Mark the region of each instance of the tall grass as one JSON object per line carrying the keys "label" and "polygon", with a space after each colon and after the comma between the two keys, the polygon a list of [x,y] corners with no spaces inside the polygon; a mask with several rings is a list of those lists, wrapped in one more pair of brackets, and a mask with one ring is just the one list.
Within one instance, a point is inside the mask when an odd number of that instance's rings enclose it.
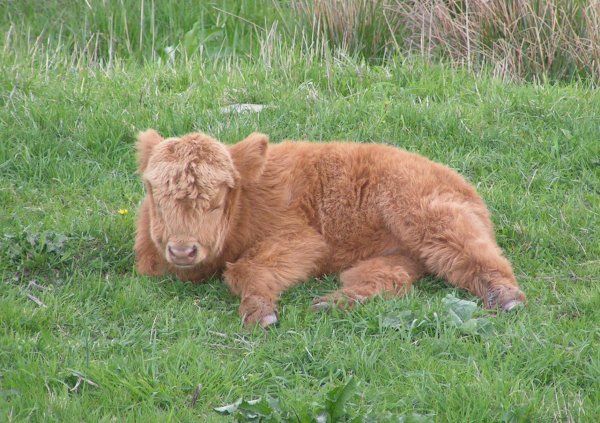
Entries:
{"label": "tall grass", "polygon": [[210,1],[185,0],[171,1],[149,0],[97,0],[75,1],[58,0],[41,2],[36,0],[0,1],[0,26],[3,36],[0,40],[3,53],[24,54],[37,57],[44,56],[50,60],[68,57],[72,64],[94,64],[109,65],[122,58],[150,61],[172,59],[174,55],[189,56],[195,54],[211,57],[254,53],[261,47],[255,34],[269,24],[275,16],[270,0],[250,0],[241,2],[236,0]]}
{"label": "tall grass", "polygon": [[291,50],[300,44],[309,54],[326,55],[332,50],[374,61],[381,61],[394,55],[419,55],[430,61],[444,61],[473,70],[490,67],[497,77],[515,80],[564,80],[583,78],[600,83],[600,0],[291,0],[287,2],[272,0],[171,1],[145,0],[90,0],[74,2],[62,0],[42,2],[31,0],[10,1],[0,0],[0,53],[7,55],[18,55],[50,65],[58,60],[68,60],[70,65],[81,66],[96,64],[111,66],[117,60],[170,61],[195,55],[211,60],[226,57],[262,57],[277,44],[285,43]]}
{"label": "tall grass", "polygon": [[456,65],[463,65],[473,69],[491,66],[495,75],[503,78],[521,80],[541,79],[547,77],[554,79],[589,78],[598,82],[600,77],[600,2],[595,0],[393,0],[294,0],[291,8],[300,19],[300,26],[325,40],[330,46],[347,50],[370,59],[383,58],[392,48],[403,53],[416,53],[431,61],[444,60]]}
{"label": "tall grass", "polygon": [[400,29],[400,20],[387,10],[390,2],[386,0],[355,0],[347,1],[325,0],[301,0],[290,2],[291,10],[302,19],[298,21],[301,32],[307,31],[311,36],[312,44],[325,44],[333,48],[364,56],[369,58],[384,57],[398,48],[396,37]]}
{"label": "tall grass", "polygon": [[401,16],[407,35],[405,46],[429,59],[440,57],[448,58],[452,63],[465,64],[471,67],[490,65],[497,76],[514,79],[535,79],[547,76],[557,79],[580,77],[600,78],[600,2],[596,0],[573,1],[559,0],[436,0],[414,1],[396,0],[392,8]]}

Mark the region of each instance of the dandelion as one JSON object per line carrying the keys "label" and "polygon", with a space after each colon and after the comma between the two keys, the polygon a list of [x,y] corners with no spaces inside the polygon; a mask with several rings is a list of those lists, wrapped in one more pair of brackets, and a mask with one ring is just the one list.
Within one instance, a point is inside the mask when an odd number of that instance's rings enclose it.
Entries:
{"label": "dandelion", "polygon": [[126,209],[119,209],[118,212],[118,214],[122,215],[126,215],[128,214],[128,210]]}

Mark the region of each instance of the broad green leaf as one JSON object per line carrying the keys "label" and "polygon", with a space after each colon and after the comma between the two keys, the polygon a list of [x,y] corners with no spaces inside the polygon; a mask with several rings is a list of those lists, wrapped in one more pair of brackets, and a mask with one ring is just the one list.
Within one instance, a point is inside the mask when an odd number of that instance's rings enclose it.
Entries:
{"label": "broad green leaf", "polygon": [[243,398],[240,398],[233,403],[219,407],[214,408],[215,411],[221,414],[231,414],[236,411],[243,400]]}
{"label": "broad green leaf", "polygon": [[411,413],[413,414],[406,415],[399,417],[398,422],[401,423],[430,423],[434,422],[434,420],[432,416],[428,415],[424,415],[417,413]]}
{"label": "broad green leaf", "polygon": [[484,336],[491,335],[493,331],[493,326],[490,320],[486,318],[474,318],[467,321],[460,325],[460,329],[464,332],[469,334],[478,335]]}
{"label": "broad green leaf", "polygon": [[200,22],[196,22],[193,26],[189,31],[185,33],[183,41],[183,46],[186,53],[189,56],[196,52],[199,46],[200,42],[199,40]]}
{"label": "broad green leaf", "polygon": [[334,422],[341,418],[345,413],[345,404],[346,402],[354,392],[356,388],[356,383],[353,377],[351,377],[345,385],[339,386],[331,390],[327,395],[326,406],[326,410],[328,413],[330,421]]}
{"label": "broad green leaf", "polygon": [[442,301],[447,309],[450,313],[451,316],[455,322],[457,317],[460,321],[460,323],[464,322],[470,319],[473,313],[477,308],[477,304],[474,302],[460,299],[449,293]]}
{"label": "broad green leaf", "polygon": [[273,409],[269,403],[266,399],[256,399],[258,400],[242,401],[239,405],[237,411],[249,416],[253,415],[252,419],[259,416],[263,417],[267,417],[273,414]]}
{"label": "broad green leaf", "polygon": [[389,328],[397,330],[410,328],[410,327],[415,320],[415,316],[413,312],[409,310],[404,310],[396,315],[389,315],[384,317],[381,322],[381,328]]}

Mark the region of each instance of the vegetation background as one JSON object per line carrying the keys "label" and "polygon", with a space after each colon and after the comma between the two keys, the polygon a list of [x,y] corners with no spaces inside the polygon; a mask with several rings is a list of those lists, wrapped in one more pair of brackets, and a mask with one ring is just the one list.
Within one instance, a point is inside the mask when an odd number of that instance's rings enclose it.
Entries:
{"label": "vegetation background", "polygon": [[[191,421],[578,421],[600,421],[600,217],[600,44],[599,1],[385,0],[212,1],[108,0],[65,1],[0,0],[0,421]],[[136,132],[152,126],[167,136],[200,130],[232,143],[257,130],[270,134],[273,143],[286,138],[391,143],[457,168],[476,185],[492,211],[499,242],[512,262],[530,303],[520,312],[495,316],[482,310],[474,298],[433,278],[423,279],[405,298],[377,299],[353,310],[321,314],[310,311],[310,300],[335,288],[335,275],[298,286],[281,298],[281,326],[268,331],[243,329],[237,315],[238,302],[218,280],[196,286],[167,278],[145,278],[133,272],[134,213],[144,192],[135,172],[134,143]],[[264,105],[262,112],[228,113],[223,107],[244,102]]]}

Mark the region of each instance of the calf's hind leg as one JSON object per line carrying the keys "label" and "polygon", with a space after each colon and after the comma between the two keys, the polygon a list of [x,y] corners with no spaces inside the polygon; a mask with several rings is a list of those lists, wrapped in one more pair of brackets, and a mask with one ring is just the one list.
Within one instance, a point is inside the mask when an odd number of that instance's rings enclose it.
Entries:
{"label": "calf's hind leg", "polygon": [[419,249],[420,255],[428,273],[433,273],[460,287],[468,290],[483,299],[487,308],[500,307],[507,311],[524,302],[526,297],[520,290],[510,264],[503,255],[495,240],[487,214],[479,204],[468,204],[439,201],[433,201],[426,210],[420,230],[422,239]]}
{"label": "calf's hind leg", "polygon": [[419,263],[403,255],[388,255],[360,261],[340,274],[340,279],[342,286],[339,290],[314,301],[314,309],[328,309],[332,303],[351,306],[356,302],[360,302],[379,294],[403,295],[407,293],[413,283],[424,275],[424,270]]}

